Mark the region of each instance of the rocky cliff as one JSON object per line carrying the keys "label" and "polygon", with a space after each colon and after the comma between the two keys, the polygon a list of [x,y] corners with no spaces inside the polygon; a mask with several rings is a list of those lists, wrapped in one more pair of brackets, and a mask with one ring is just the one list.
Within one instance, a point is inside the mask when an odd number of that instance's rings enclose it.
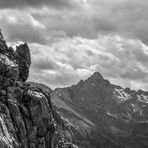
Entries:
{"label": "rocky cliff", "polygon": [[74,148],[78,147],[72,144],[73,140],[71,133],[72,127],[60,114],[53,106],[50,96],[50,93],[39,88],[35,86],[31,86],[31,85],[25,82],[27,80],[29,73],[29,69],[31,62],[30,51],[27,43],[21,45],[17,47],[15,52],[12,47],[8,47],[0,30],[0,148]]}

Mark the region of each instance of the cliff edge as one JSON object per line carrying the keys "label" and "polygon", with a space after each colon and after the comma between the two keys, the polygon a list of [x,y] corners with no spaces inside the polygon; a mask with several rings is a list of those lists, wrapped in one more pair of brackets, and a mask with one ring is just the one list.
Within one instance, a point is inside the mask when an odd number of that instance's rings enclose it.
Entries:
{"label": "cliff edge", "polygon": [[[27,80],[29,73],[29,68],[31,64],[31,60],[30,51],[27,42],[17,47],[15,51],[12,47],[8,47],[4,38],[0,30],[0,148],[76,148],[77,146],[73,144],[73,140],[70,134],[71,130],[71,125],[62,118],[59,113],[54,110],[53,111],[52,102],[50,97],[50,93],[44,92],[44,90],[32,86],[25,82]],[[60,120],[60,122],[64,124],[64,126],[57,122],[56,120]]]}

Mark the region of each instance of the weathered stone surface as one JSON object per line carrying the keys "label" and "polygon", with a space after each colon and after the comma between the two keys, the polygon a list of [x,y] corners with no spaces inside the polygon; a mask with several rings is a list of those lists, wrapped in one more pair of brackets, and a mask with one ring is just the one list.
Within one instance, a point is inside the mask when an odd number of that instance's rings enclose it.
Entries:
{"label": "weathered stone surface", "polygon": [[73,131],[74,137],[79,137],[76,144],[82,148],[99,148],[97,147],[106,148],[147,148],[148,146],[148,91],[138,90],[139,91],[132,90],[129,88],[123,88],[117,85],[113,85],[107,80],[103,78],[99,72],[95,72],[92,76],[85,80],[82,80],[76,84],[66,88],[59,88],[55,89],[51,95],[53,102],[57,103],[57,107],[62,114],[64,118],[69,119],[69,122],[73,124],[79,132],[80,136]]}
{"label": "weathered stone surface", "polygon": [[6,146],[6,148],[19,147],[19,143],[18,142],[16,138],[15,140],[15,136],[16,136],[12,121],[10,116],[8,108],[6,107],[7,106],[1,103],[0,106],[0,146],[1,148],[5,148]]}
{"label": "weathered stone surface", "polygon": [[19,73],[18,65],[7,57],[6,55],[0,53],[0,78],[1,76],[0,81],[0,86],[2,85],[6,85],[5,87],[10,85],[9,83],[18,79]]}
{"label": "weathered stone surface", "polygon": [[23,81],[24,82],[26,81],[29,75],[29,68],[31,64],[31,57],[29,48],[26,42],[25,44],[21,44],[21,45],[17,47],[16,52],[16,60],[19,66],[20,73],[19,76],[19,80]]}
{"label": "weathered stone surface", "polygon": [[[65,132],[66,134],[66,129],[63,128],[63,124],[61,130],[57,129],[57,126],[59,126],[55,120],[53,115],[53,111],[52,102],[49,93],[45,92],[40,88],[31,86],[23,81],[27,80],[29,73],[29,69],[31,62],[29,47],[26,43],[21,45],[17,48],[15,53],[12,47],[8,48],[4,39],[0,31],[0,148],[55,148],[52,145],[54,137],[56,138],[58,143],[63,139],[63,148],[68,148],[66,143],[64,141],[67,139],[66,136],[61,136],[55,137],[55,132]],[[61,146],[55,147],[57,148]]]}
{"label": "weathered stone surface", "polygon": [[4,38],[1,32],[1,28],[0,30],[0,51],[1,53],[5,53],[8,48],[5,40],[4,39]]}

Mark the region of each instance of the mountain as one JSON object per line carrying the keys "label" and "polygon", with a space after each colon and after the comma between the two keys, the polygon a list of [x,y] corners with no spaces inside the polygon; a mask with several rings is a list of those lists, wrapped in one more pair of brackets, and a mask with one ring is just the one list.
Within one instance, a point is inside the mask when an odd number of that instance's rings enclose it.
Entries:
{"label": "mountain", "polygon": [[136,91],[129,88],[123,88],[117,85],[112,84],[102,76],[99,72],[95,72],[92,76],[85,80],[82,80],[75,85],[65,88],[58,88],[53,91],[51,96],[58,109],[62,113],[63,117],[68,119],[71,124],[73,124],[80,133],[80,138],[76,143],[82,148],[117,148],[144,148],[148,147],[148,92],[140,90]]}
{"label": "mountain", "polygon": [[72,132],[75,128],[64,118],[61,115],[54,107],[50,95],[51,89],[47,89],[45,86],[40,84],[41,87],[37,86],[33,82],[30,84],[26,82],[29,74],[29,68],[31,64],[31,59],[29,46],[25,43],[17,47],[15,52],[12,47],[8,47],[0,30],[0,148],[79,148],[71,142],[73,142]]}

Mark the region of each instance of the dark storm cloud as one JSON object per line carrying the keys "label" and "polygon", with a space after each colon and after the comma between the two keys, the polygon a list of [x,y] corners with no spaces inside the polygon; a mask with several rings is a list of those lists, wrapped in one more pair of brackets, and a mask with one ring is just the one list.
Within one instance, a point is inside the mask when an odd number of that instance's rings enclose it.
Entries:
{"label": "dark storm cloud", "polygon": [[[46,42],[46,37],[50,37],[54,40],[55,34],[61,33],[64,36],[72,37],[77,36],[85,37],[91,39],[96,38],[100,35],[116,34],[124,36],[138,39],[142,40],[146,44],[148,44],[148,33],[147,29],[148,23],[148,8],[147,10],[148,1],[144,0],[140,1],[136,0],[126,1],[128,0],[109,0],[111,1],[105,0],[86,0],[82,3],[83,0],[40,0],[42,1],[36,0],[23,0],[25,1],[18,0],[10,1],[6,0],[2,0],[0,3],[0,7],[3,8],[15,5],[19,7],[20,6],[24,7],[27,6],[34,6],[33,8],[25,9],[30,15],[45,26],[45,30],[44,34],[40,39],[36,39],[37,35],[32,35],[37,33],[38,31],[32,29],[32,33],[28,30],[28,39],[32,41],[33,39],[40,43]],[[18,32],[18,37],[19,35],[21,40],[22,38],[22,31]],[[43,9],[35,6],[41,6],[42,5],[47,7]],[[63,7],[72,8],[74,9],[58,9]],[[17,13],[21,12],[20,8]],[[27,37],[26,34],[25,41]],[[0,22],[2,24],[4,22]]]}
{"label": "dark storm cloud", "polygon": [[26,6],[29,7],[27,6],[31,7],[29,6],[33,7],[42,6],[46,6],[58,8],[72,8],[75,3],[73,1],[69,0],[0,0],[0,8],[21,8]]}
{"label": "dark storm cloud", "polygon": [[9,41],[21,41],[30,43],[31,41],[31,43],[35,42],[39,43],[44,44],[46,39],[45,38],[43,34],[39,31],[34,30],[34,28],[32,28],[29,26],[23,26],[18,28],[15,26],[10,25],[8,26],[7,24],[6,28],[7,27],[5,30],[5,32],[10,32],[6,35],[10,36],[8,37],[9,39]]}
{"label": "dark storm cloud", "polygon": [[[148,42],[148,33],[147,29],[148,23],[148,8],[147,10],[148,1],[146,0],[142,0],[142,2],[138,0],[133,0],[129,1],[125,0],[109,0],[111,1],[105,0],[86,0],[86,3],[82,3],[78,2],[83,0],[77,0],[77,4],[79,4],[79,5],[81,9],[77,9],[77,7],[73,7],[74,9],[61,10],[48,8],[48,5],[47,7],[46,12],[37,10],[33,12],[31,12],[32,15],[45,25],[49,33],[53,31],[54,30],[59,31],[63,31],[66,35],[70,37],[77,36],[81,36],[89,38],[97,38],[98,34],[118,34],[129,37],[136,38],[142,40],[146,45]],[[72,0],[73,4],[71,5],[75,6],[76,0]],[[60,2],[60,0],[59,1],[56,2]]]}
{"label": "dark storm cloud", "polygon": [[102,18],[94,17],[93,19],[93,23],[96,31],[101,32],[112,32],[116,31],[118,27],[117,24],[112,21],[111,18]]}

